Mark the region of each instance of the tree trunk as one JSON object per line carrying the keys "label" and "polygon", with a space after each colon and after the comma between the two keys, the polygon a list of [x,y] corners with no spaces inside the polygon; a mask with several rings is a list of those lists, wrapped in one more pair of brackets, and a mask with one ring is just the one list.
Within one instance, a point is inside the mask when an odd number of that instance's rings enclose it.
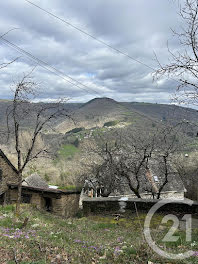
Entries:
{"label": "tree trunk", "polygon": [[134,192],[135,195],[139,198],[141,198],[141,196],[138,189],[133,187],[132,182],[131,184],[131,180],[129,176],[125,177],[127,178],[129,186],[132,192]]}
{"label": "tree trunk", "polygon": [[17,198],[16,207],[16,215],[19,216],[20,214],[21,197],[22,189],[22,175],[21,171],[18,175],[19,179],[18,188]]}

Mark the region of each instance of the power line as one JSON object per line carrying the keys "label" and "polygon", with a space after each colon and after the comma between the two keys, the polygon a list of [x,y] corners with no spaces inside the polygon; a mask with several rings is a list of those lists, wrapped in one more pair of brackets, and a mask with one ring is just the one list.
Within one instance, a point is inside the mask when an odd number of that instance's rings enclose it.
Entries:
{"label": "power line", "polygon": [[116,51],[117,53],[121,54],[138,63],[150,69],[155,71],[156,70],[152,67],[144,63],[139,60],[138,60],[127,54],[127,53],[120,50],[114,47],[100,39],[87,32],[80,28],[67,21],[62,18],[61,18],[54,14],[39,6],[35,4],[28,0],[23,0],[25,1],[41,10],[53,17],[57,19],[66,24],[66,25],[71,27],[86,35],[104,45],[112,50]]}
{"label": "power line", "polygon": [[[54,67],[49,65],[49,64],[44,61],[40,59],[39,59],[30,53],[19,47],[13,43],[9,41],[2,37],[0,37],[0,41],[1,39],[4,43],[12,48],[13,48],[22,54],[23,54],[31,59],[35,61],[43,68],[55,74],[66,81],[74,86],[78,87],[78,88],[83,90],[89,93],[90,93],[90,91],[97,93],[98,95],[102,95],[100,93],[89,87],[77,80],[73,78],[68,75],[65,74],[59,70]],[[77,82],[76,83],[71,82],[70,80],[75,81],[73,82]],[[81,85],[85,88],[83,88],[78,85]],[[67,78],[71,79],[69,80]]]}
{"label": "power line", "polygon": [[[61,18],[49,11],[32,2],[28,0],[23,0],[34,6],[42,11],[55,18],[66,24],[66,25],[71,27],[80,32],[88,36],[98,42],[104,45],[110,49],[115,51],[116,52],[125,56],[131,60],[136,62],[148,68],[153,71],[156,71],[156,69],[141,61],[136,59],[129,55],[125,52],[120,50],[117,48],[116,48],[102,40],[89,33],[67,21],[65,19]],[[169,76],[168,77],[169,79],[174,81],[180,84],[181,84],[181,82]]]}

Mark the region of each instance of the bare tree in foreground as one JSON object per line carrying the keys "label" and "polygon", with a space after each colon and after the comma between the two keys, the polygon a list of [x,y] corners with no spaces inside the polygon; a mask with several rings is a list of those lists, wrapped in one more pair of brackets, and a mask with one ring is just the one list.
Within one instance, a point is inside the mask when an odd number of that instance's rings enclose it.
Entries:
{"label": "bare tree in foreground", "polygon": [[159,65],[159,69],[156,71],[154,76],[157,78],[165,76],[172,78],[178,82],[176,98],[175,98],[179,103],[192,104],[197,105],[198,101],[198,0],[185,0],[183,7],[180,8],[180,16],[183,23],[180,31],[173,31],[174,35],[180,43],[179,49],[175,52],[172,52],[169,48],[170,57],[170,61],[167,65],[163,65],[158,61]]}
{"label": "bare tree in foreground", "polygon": [[[31,102],[32,99],[35,98],[37,85],[31,76],[31,73],[27,73],[29,74],[24,75],[22,79],[16,83],[13,90],[14,96],[11,106],[8,107],[7,112],[7,118],[8,136],[14,138],[15,145],[15,149],[17,154],[17,167],[19,180],[18,185],[18,195],[16,207],[16,213],[19,214],[20,212],[21,195],[22,187],[22,174],[25,168],[29,162],[42,156],[46,156],[48,150],[42,145],[36,144],[43,130],[50,127],[51,122],[57,118],[61,116],[68,117],[68,115],[64,108],[63,100],[58,101],[57,103],[51,104],[44,104],[40,103],[36,104]],[[23,138],[24,124],[28,122],[31,127],[29,141],[25,150],[25,152],[23,146]]]}
{"label": "bare tree in foreground", "polygon": [[[174,127],[166,125],[158,128],[145,130],[141,127],[133,128],[135,127],[127,127],[127,129],[120,134],[113,135],[111,141],[104,136],[103,139],[103,146],[100,144],[98,152],[102,158],[103,162],[95,166],[95,177],[100,185],[105,187],[102,196],[107,196],[116,189],[121,192],[123,191],[124,185],[130,187],[129,188],[138,198],[142,198],[142,193],[145,192],[152,194],[153,198],[159,199],[165,187],[170,182],[170,174],[172,173],[171,162],[172,156],[181,148],[180,131],[180,126]],[[160,175],[159,177],[160,181],[156,184],[154,181],[152,173],[152,167],[156,167],[157,171]]]}

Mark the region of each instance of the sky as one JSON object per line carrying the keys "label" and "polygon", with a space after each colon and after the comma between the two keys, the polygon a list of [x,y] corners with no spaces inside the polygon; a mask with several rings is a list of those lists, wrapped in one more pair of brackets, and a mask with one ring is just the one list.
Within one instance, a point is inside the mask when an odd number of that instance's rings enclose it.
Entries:
{"label": "sky", "polygon": [[[119,53],[46,13],[24,0],[7,0],[0,2],[0,36],[10,29],[14,29],[3,37],[10,42],[51,66],[50,71],[42,67],[36,62],[6,43],[0,39],[0,63],[8,62],[16,58],[19,58],[7,67],[0,70],[0,99],[12,99],[13,84],[20,80],[24,74],[29,72],[36,66],[31,76],[39,85],[37,99],[43,101],[52,101],[58,98],[69,98],[71,102],[85,102],[96,97],[109,97],[119,101],[130,101],[158,103],[171,103],[170,99],[176,88],[177,84],[174,80],[163,79],[153,82],[152,73],[158,67],[154,53],[162,64],[168,63],[169,54],[167,47],[167,40],[172,51],[177,51],[180,45],[173,36],[171,28],[178,29],[181,21],[178,15],[178,1],[170,0],[88,0],[59,0],[55,1],[43,0],[30,0],[35,4],[108,44],[113,47],[127,54],[131,57],[143,63],[139,63]],[[55,69],[59,71],[58,75],[54,73]]]}

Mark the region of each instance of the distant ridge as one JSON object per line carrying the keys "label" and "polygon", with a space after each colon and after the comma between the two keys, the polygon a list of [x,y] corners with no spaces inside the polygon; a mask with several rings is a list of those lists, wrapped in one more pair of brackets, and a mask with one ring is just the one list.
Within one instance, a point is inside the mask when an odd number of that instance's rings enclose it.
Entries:
{"label": "distant ridge", "polygon": [[83,107],[92,103],[101,103],[101,102],[105,103],[106,101],[106,103],[110,102],[113,103],[117,103],[115,104],[120,103],[111,98],[105,97],[97,97],[99,98],[94,98],[87,102],[82,105],[81,107]]}
{"label": "distant ridge", "polygon": [[[194,134],[198,130],[195,126],[198,121],[198,111],[194,109],[184,107],[170,104],[162,104],[139,102],[119,102],[111,98],[107,97],[97,97],[99,98],[94,98],[89,101],[85,103],[66,103],[64,107],[65,107],[72,116],[73,120],[62,118],[52,121],[54,122],[52,126],[60,133],[64,133],[73,129],[77,127],[91,128],[96,126],[103,127],[104,123],[111,121],[115,121],[128,123],[132,123],[136,120],[143,120],[140,122],[145,122],[146,119],[148,119],[152,122],[159,122],[163,121],[172,120],[171,123],[177,123],[181,121],[186,120],[193,124],[194,123]],[[0,99],[0,122],[2,129],[6,126],[6,109],[11,104],[11,100]],[[28,120],[27,123],[24,119],[23,128],[31,128],[34,124],[33,120]],[[33,112],[34,110],[34,103],[32,103]],[[46,104],[44,103],[36,103],[39,104]]]}

